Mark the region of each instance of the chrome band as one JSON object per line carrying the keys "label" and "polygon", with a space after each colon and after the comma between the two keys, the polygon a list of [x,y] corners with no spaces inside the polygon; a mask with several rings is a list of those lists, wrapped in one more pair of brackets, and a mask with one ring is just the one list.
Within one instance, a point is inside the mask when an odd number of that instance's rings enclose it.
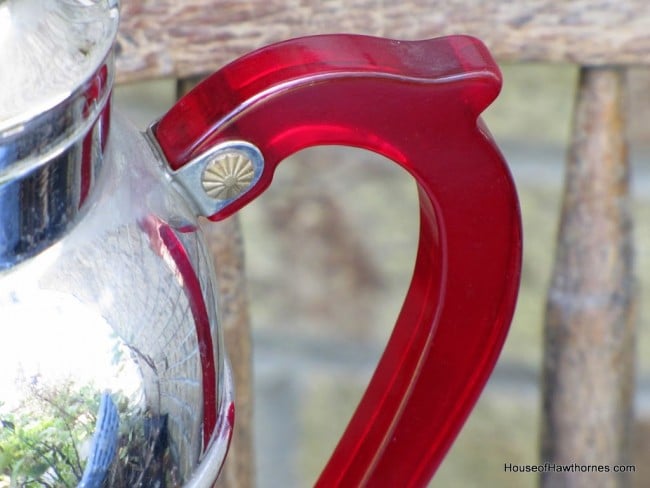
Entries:
{"label": "chrome band", "polygon": [[104,148],[107,142],[110,112],[110,97],[114,73],[112,52],[108,54],[96,72],[65,100],[49,110],[25,122],[0,129],[0,270],[9,268],[47,248],[65,234],[75,223],[82,212],[96,180],[102,164]]}

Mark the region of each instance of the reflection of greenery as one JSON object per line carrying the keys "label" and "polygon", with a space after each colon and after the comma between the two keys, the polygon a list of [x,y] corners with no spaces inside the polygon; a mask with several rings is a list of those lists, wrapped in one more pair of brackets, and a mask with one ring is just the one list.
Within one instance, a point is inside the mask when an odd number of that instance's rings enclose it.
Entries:
{"label": "reflection of greenery", "polygon": [[99,405],[99,393],[89,387],[76,388],[71,381],[60,383],[54,388],[39,384],[37,377],[24,384],[27,394],[19,407],[9,414],[5,414],[0,417],[0,472],[3,476],[0,480],[0,486],[41,487],[76,486],[83,472],[82,458],[79,450],[83,443],[92,436],[96,420],[95,416]]}
{"label": "reflection of greenery", "polygon": [[[126,422],[120,429],[120,436],[116,460],[109,471],[104,487],[118,486],[124,486],[146,488],[156,486],[165,486],[169,488],[180,488],[181,484],[178,473],[166,444],[166,416],[155,418],[147,413],[145,416],[139,415],[132,415],[125,418]],[[145,424],[152,425],[151,432],[146,432]],[[122,411],[126,405],[122,404],[117,407]],[[153,427],[158,422],[159,426]]]}
{"label": "reflection of greenery", "polygon": [[[25,395],[20,404],[9,413],[5,413],[0,402],[0,488],[33,488],[76,487],[81,479],[86,455],[95,427],[101,392],[89,384],[82,387],[70,380],[51,385],[42,384],[37,377],[21,382]],[[120,417],[120,426],[117,455],[107,474],[104,486],[124,486],[145,488],[165,476],[167,488],[180,487],[179,477],[166,444],[166,438],[162,439],[166,418],[145,415],[123,395],[113,393],[111,397],[117,406]],[[157,423],[163,427],[159,429],[153,428],[145,434],[145,424],[152,426]]]}

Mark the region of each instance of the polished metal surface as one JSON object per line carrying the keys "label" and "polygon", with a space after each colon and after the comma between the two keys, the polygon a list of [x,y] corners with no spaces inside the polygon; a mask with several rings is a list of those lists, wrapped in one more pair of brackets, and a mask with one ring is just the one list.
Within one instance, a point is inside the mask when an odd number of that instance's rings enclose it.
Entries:
{"label": "polished metal surface", "polygon": [[[10,164],[0,171],[0,271],[11,267],[37,254],[58,240],[73,227],[83,213],[89,197],[98,180],[103,160],[103,149],[107,142],[108,105],[104,105],[93,124],[85,128],[89,131],[80,139],[66,141],[67,145],[45,156],[35,164],[30,161],[15,160],[15,156],[24,145],[26,137],[20,137],[18,141],[0,141],[0,164]],[[44,119],[53,114],[46,113]]]}
{"label": "polished metal surface", "polygon": [[[248,192],[259,181],[264,169],[264,158],[260,150],[253,144],[246,141],[233,140],[214,145],[176,171],[169,170],[169,165],[165,162],[164,166],[171,176],[172,181],[185,196],[187,200],[194,203],[196,215],[209,217],[222,210]],[[150,127],[146,135],[151,147],[161,161],[165,161],[164,156]]]}
{"label": "polished metal surface", "polygon": [[[222,345],[212,258],[198,231],[189,205],[170,185],[170,180],[143,137],[118,112],[113,116],[111,133],[121,144],[109,144],[106,149],[107,165],[90,209],[68,235],[36,256],[2,273],[0,284],[0,448],[9,453],[11,446],[22,443],[20,431],[50,426],[53,416],[51,399],[76,434],[68,437],[66,428],[50,429],[58,433],[58,448],[78,453],[78,472],[67,474],[76,484],[54,482],[53,486],[131,486],[154,487],[163,477],[167,487],[211,488],[223,461],[233,427],[232,387]],[[20,463],[15,460],[12,482],[20,484]],[[45,481],[50,474],[44,471],[38,478]],[[14,431],[3,430],[4,424],[13,426]],[[60,468],[61,462],[53,459],[52,464]]]}
{"label": "polished metal surface", "polygon": [[107,141],[111,91],[114,70],[111,49],[117,27],[117,5],[115,1],[58,0],[50,2],[31,0],[0,0],[0,137],[0,270],[9,268],[42,251],[69,231],[82,213],[98,177]]}
{"label": "polished metal surface", "polygon": [[91,79],[104,60],[114,41],[118,23],[118,0],[0,0],[0,116],[0,137],[13,130],[19,130],[21,124],[28,123],[35,117],[57,106],[71,97],[85,81]]}
{"label": "polished metal surface", "polygon": [[210,255],[198,229],[193,202],[188,200],[187,190],[176,184],[147,139],[118,114],[111,114],[110,98],[114,74],[112,46],[118,25],[116,0],[0,0],[0,455],[0,486],[75,486],[86,488],[117,486],[210,488],[215,480],[226,454],[233,423],[232,387],[219,326],[215,278]]}

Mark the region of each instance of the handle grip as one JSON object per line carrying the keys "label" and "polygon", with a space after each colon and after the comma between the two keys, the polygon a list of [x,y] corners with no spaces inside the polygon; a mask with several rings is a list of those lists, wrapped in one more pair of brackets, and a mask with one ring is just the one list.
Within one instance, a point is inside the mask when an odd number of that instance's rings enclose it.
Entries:
{"label": "handle grip", "polygon": [[296,151],[313,145],[334,144],[361,147],[383,155],[410,171],[418,185],[421,225],[416,265],[409,291],[393,332],[368,387],[343,436],[317,482],[321,486],[424,486],[430,479],[474,405],[497,360],[513,314],[519,282],[522,252],[520,215],[515,188],[504,161],[478,116],[500,91],[500,72],[484,46],[474,38],[458,36],[411,42],[348,35],[325,35],[291,40],[256,51],[219,70],[182,99],[151,129],[170,166],[176,171],[218,143],[242,139],[256,145],[264,156],[264,169],[252,188],[210,218],[225,218],[261,193],[269,184],[278,163]]}

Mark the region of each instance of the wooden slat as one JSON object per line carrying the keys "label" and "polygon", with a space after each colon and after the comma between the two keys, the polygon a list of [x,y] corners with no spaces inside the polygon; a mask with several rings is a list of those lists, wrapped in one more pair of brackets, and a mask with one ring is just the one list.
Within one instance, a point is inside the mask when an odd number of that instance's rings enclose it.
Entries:
{"label": "wooden slat", "polygon": [[219,287],[221,314],[221,326],[224,333],[225,346],[229,356],[235,387],[235,424],[229,451],[223,468],[215,488],[251,488],[255,486],[255,463],[253,441],[253,428],[252,355],[251,332],[246,291],[242,237],[238,217],[234,216],[221,222],[205,224],[204,229],[209,249],[214,258]]}
{"label": "wooden slat", "polygon": [[[634,313],[635,291],[633,272],[632,229],[630,210],[629,169],[623,119],[623,71],[611,68],[582,68],[573,131],[573,138],[568,158],[564,197],[554,271],[547,304],[543,391],[542,460],[560,464],[605,465],[630,464],[630,429],[634,383]],[[542,479],[542,488],[629,487],[629,475],[612,472],[580,473],[545,473]]]}
{"label": "wooden slat", "polygon": [[650,64],[650,3],[646,0],[485,0],[408,0],[403,2],[383,0],[334,0],[312,1],[286,0],[197,0],[185,1],[159,0],[123,0],[121,29],[118,38],[118,77],[120,81],[162,77],[182,77],[211,72],[236,57],[265,44],[300,35],[334,32],[350,32],[406,39],[424,38],[457,33],[472,34],[484,40],[499,61],[570,62],[585,65],[630,64]]}

